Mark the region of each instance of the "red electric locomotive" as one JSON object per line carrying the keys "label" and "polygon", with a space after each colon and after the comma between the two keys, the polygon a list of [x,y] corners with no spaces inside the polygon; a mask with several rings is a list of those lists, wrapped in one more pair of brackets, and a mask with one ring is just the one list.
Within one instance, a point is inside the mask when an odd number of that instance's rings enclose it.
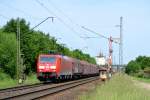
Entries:
{"label": "red electric locomotive", "polygon": [[53,79],[63,78],[70,75],[71,77],[72,73],[72,63],[71,58],[70,60],[67,56],[57,55],[48,54],[44,55],[39,55],[37,63],[37,76],[40,81],[52,80]]}
{"label": "red electric locomotive", "polygon": [[37,62],[37,76],[40,81],[55,80],[63,80],[67,79],[83,77],[88,76],[98,75],[99,72],[97,67],[95,65],[87,63],[88,62],[78,60],[73,58],[57,54],[42,54],[40,55],[39,56]]}

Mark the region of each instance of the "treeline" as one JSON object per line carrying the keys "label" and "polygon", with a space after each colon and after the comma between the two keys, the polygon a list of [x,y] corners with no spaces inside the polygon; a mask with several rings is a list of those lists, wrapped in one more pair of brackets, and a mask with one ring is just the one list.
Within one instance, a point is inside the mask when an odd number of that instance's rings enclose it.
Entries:
{"label": "treeline", "polygon": [[50,50],[53,50],[65,55],[82,60],[88,61],[90,63],[96,64],[96,63],[95,59],[88,54],[83,53],[80,49],[70,50],[69,48],[62,44],[57,43],[57,39],[54,37],[50,36],[50,35],[48,32],[47,34],[41,31],[37,31],[33,30],[30,28],[30,24],[25,21],[25,19],[21,19],[17,18],[18,19],[11,19],[11,20],[7,22],[7,24],[3,26],[0,30],[0,70],[8,74],[13,78],[16,78],[16,65],[17,47],[17,38],[16,40],[17,32],[17,23],[19,20],[20,26],[20,36],[21,52],[23,60],[24,69],[24,73],[28,75],[29,74],[36,71],[36,59],[38,55],[42,53],[46,53]]}
{"label": "treeline", "polygon": [[150,57],[144,56],[140,56],[138,57],[134,60],[130,61],[127,65],[125,71],[126,73],[134,76],[141,77],[150,78]]}

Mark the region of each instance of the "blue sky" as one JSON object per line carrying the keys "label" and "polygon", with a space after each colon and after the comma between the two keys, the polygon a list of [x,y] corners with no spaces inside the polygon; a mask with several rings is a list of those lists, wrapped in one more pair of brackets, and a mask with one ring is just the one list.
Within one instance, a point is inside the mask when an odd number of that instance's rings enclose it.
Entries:
{"label": "blue sky", "polygon": [[[42,4],[48,8],[49,12],[44,9],[41,5],[37,3],[37,0],[0,0],[0,25],[1,27],[11,18],[21,17],[26,19],[30,24],[31,28],[32,27],[37,24],[45,18],[49,16],[53,16],[56,17],[53,23],[49,20],[35,30],[40,30],[50,34],[52,36],[58,38],[58,42],[64,44],[68,47],[72,49],[76,49],[77,48],[83,50],[83,52],[88,53],[93,56],[97,56],[100,51],[104,53],[104,55],[108,56],[108,41],[100,37],[92,39],[83,39],[79,37],[83,36],[97,36],[93,34],[82,29],[81,26],[85,26],[95,31],[108,37],[111,36],[115,38],[119,37],[119,28],[114,26],[119,25],[119,20],[120,16],[123,16],[123,33],[124,63],[126,63],[131,60],[140,55],[145,55],[150,56],[150,48],[149,44],[150,32],[149,28],[150,28],[150,0],[39,0]],[[118,63],[118,44],[113,44],[114,53],[113,56],[115,63]]]}

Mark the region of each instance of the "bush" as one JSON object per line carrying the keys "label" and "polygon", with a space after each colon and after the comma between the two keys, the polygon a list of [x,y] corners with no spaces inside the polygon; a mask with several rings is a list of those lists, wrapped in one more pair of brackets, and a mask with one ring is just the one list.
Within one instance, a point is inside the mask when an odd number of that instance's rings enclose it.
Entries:
{"label": "bush", "polygon": [[140,56],[135,59],[137,60],[133,60],[128,63],[125,70],[126,73],[132,75],[139,77],[146,77],[146,78],[150,77],[150,57],[142,56]]}
{"label": "bush", "polygon": [[135,75],[140,78],[144,78],[144,72],[145,71],[141,70]]}
{"label": "bush", "polygon": [[150,67],[146,67],[145,69],[144,67],[144,73],[146,73],[150,74]]}
{"label": "bush", "polygon": [[[2,71],[0,71],[0,81],[6,80],[7,79],[11,77],[7,74],[6,74]],[[0,68],[0,70],[1,70],[1,69]]]}
{"label": "bush", "polygon": [[150,67],[146,67],[144,70],[144,77],[146,78],[150,78]]}

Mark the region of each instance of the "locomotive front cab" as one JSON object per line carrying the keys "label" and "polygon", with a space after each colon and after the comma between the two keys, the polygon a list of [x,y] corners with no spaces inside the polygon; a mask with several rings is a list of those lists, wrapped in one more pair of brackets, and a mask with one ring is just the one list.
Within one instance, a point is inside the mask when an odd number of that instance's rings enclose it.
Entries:
{"label": "locomotive front cab", "polygon": [[56,74],[58,63],[57,65],[58,59],[56,56],[52,55],[40,55],[38,59],[37,68],[37,73],[38,75],[37,76],[40,81],[45,81],[50,80],[56,77],[57,75]]}

